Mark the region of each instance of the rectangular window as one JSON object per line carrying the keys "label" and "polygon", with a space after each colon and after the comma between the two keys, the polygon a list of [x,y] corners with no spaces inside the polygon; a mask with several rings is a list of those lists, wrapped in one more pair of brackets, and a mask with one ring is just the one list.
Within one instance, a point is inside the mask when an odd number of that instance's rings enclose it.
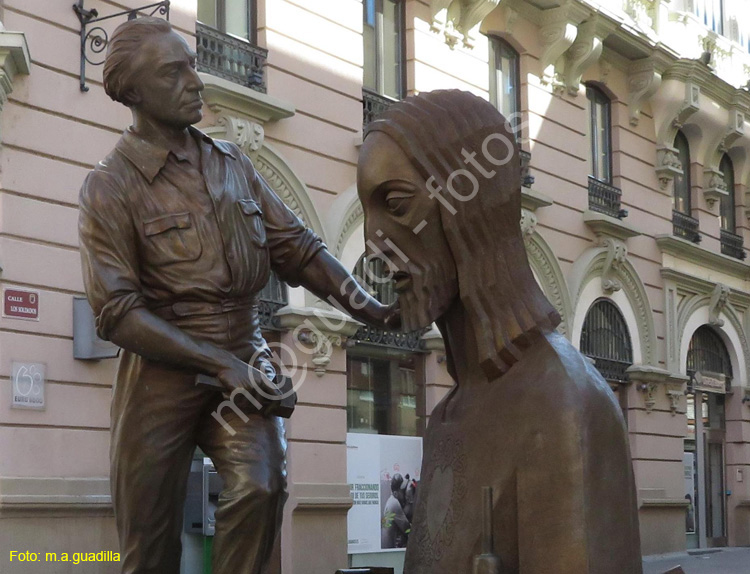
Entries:
{"label": "rectangular window", "polygon": [[599,181],[610,184],[612,180],[611,155],[611,118],[609,98],[598,89],[592,86],[587,86],[587,98],[589,103],[590,123],[591,163],[590,175]]}
{"label": "rectangular window", "polygon": [[521,134],[517,132],[521,123],[519,115],[521,110],[520,93],[520,60],[518,52],[502,39],[496,38],[490,38],[489,64],[490,72],[490,97],[492,102],[496,107],[510,122],[518,138]]}
{"label": "rectangular window", "polygon": [[420,387],[418,380],[417,358],[395,359],[358,356],[349,356],[347,360],[347,420],[349,432],[410,436],[419,436],[417,400]]}
{"label": "rectangular window", "polygon": [[256,40],[255,36],[256,26],[255,0],[198,0],[198,20],[202,23],[223,32],[254,43]]}
{"label": "rectangular window", "polygon": [[402,98],[405,92],[404,87],[404,6],[401,0],[363,0],[363,18],[364,66],[363,75],[364,87],[376,93],[398,99]]}

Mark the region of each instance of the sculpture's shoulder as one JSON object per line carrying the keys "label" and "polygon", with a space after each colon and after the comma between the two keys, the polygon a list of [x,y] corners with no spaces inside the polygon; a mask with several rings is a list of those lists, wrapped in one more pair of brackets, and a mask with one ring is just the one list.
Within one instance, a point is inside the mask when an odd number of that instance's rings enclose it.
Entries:
{"label": "sculpture's shoulder", "polygon": [[559,404],[561,401],[572,406],[577,405],[579,412],[586,412],[591,409],[605,409],[616,413],[620,412],[619,405],[611,389],[594,365],[563,336],[557,333],[547,333],[540,342],[532,347],[524,360],[532,371],[525,377],[543,390],[550,401]]}

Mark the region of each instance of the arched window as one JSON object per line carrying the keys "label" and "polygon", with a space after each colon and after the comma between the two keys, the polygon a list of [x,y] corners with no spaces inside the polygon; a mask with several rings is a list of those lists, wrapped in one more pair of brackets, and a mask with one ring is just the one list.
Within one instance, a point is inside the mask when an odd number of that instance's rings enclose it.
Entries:
{"label": "arched window", "polygon": [[697,329],[690,341],[687,357],[687,371],[690,376],[697,372],[722,374],[726,377],[727,381],[731,381],[733,374],[731,360],[726,346],[721,338],[712,327],[705,325]]}
{"label": "arched window", "polygon": [[736,229],[735,208],[735,192],[734,169],[733,164],[728,154],[724,154],[721,160],[719,168],[723,175],[723,179],[727,189],[728,195],[722,198],[720,204],[720,215],[721,229],[734,233]]}
{"label": "arched window", "polygon": [[[509,120],[515,132],[520,126],[520,119],[516,114],[520,114],[521,108],[520,75],[520,60],[518,52],[504,40],[496,37],[490,37],[489,46],[490,92],[491,101],[504,116]],[[520,133],[516,132],[516,136],[520,138]]]}
{"label": "arched window", "polygon": [[674,184],[673,209],[683,214],[690,215],[691,211],[691,193],[690,170],[690,152],[688,140],[682,132],[678,131],[674,141],[674,148],[677,150],[677,154],[683,174],[681,175],[675,175]]}
{"label": "arched window", "polygon": [[602,298],[596,301],[588,311],[582,329],[580,348],[582,353],[594,360],[597,368],[605,379],[610,382],[623,382],[627,380],[626,369],[632,365],[633,360],[631,339],[625,320],[618,308],[610,300]]}
{"label": "arched window", "polygon": [[611,107],[610,100],[604,92],[595,86],[587,85],[586,93],[589,104],[591,152],[591,165],[590,174],[594,179],[608,184],[612,184],[611,129]]}

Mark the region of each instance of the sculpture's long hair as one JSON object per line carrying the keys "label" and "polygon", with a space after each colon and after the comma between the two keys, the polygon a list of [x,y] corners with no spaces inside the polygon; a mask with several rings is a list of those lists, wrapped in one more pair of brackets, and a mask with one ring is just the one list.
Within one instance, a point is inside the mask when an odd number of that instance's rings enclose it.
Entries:
{"label": "sculpture's long hair", "polygon": [[[516,140],[506,119],[488,102],[470,93],[456,90],[441,90],[419,94],[396,103],[368,126],[365,135],[377,131],[385,133],[397,143],[427,182],[434,177],[434,186],[441,187],[440,215],[443,229],[457,267],[460,299],[470,319],[483,371],[490,380],[497,379],[513,365],[538,334],[551,331],[560,323],[560,316],[542,293],[529,266],[520,226],[521,202],[520,160]],[[459,198],[448,192],[449,178],[459,170],[468,170],[478,182],[478,192],[467,174],[453,175],[452,186]],[[492,177],[486,177],[466,159],[466,153],[475,154],[474,159],[487,172],[496,171]],[[510,161],[495,166],[488,157],[500,162],[510,154]],[[451,375],[455,376],[449,349]]]}

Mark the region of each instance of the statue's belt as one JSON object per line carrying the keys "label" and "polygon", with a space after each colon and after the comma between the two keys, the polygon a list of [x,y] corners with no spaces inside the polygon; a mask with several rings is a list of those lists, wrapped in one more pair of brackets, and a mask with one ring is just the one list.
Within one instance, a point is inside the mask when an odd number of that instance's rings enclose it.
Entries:
{"label": "statue's belt", "polygon": [[252,309],[258,302],[258,297],[249,297],[247,298],[228,299],[215,302],[188,301],[176,302],[161,306],[149,307],[152,312],[163,319],[167,320],[193,316],[206,315],[216,315],[241,310],[247,310]]}

